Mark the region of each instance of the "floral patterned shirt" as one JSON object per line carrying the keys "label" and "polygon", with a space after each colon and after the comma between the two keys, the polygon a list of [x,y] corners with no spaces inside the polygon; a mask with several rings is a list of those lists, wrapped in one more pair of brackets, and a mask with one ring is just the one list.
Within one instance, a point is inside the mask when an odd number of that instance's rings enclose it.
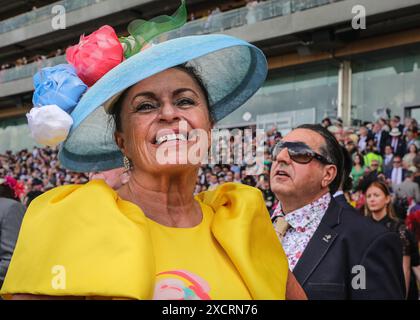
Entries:
{"label": "floral patterned shirt", "polygon": [[292,271],[298,262],[310,240],[318,227],[331,201],[331,196],[329,192],[310,204],[284,215],[280,205],[276,208],[271,217],[273,222],[279,217],[283,217],[288,222],[290,226],[282,240],[282,245],[288,258],[290,271]]}

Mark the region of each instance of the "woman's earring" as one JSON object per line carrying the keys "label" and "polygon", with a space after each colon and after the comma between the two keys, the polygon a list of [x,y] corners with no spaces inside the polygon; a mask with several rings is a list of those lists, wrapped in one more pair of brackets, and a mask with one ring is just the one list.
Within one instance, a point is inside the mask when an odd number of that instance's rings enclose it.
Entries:
{"label": "woman's earring", "polygon": [[123,157],[124,169],[125,167],[126,171],[130,171],[132,166],[131,163],[131,161],[127,158],[129,157],[125,156]]}

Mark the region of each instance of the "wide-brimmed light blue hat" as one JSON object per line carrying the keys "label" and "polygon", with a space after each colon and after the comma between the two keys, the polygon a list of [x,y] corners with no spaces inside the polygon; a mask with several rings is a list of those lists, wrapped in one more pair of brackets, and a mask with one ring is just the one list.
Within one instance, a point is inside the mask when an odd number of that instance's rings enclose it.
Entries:
{"label": "wide-brimmed light blue hat", "polygon": [[267,74],[267,61],[262,51],[248,42],[226,35],[204,35],[184,37],[166,41],[134,55],[111,70],[100,79],[84,94],[71,114],[73,125],[67,139],[60,145],[59,160],[65,168],[79,172],[103,171],[123,166],[123,155],[114,141],[114,126],[107,111],[111,108],[112,104],[123,91],[133,85],[149,77],[172,67],[186,63],[197,71],[203,82],[208,92],[210,113],[215,121],[222,119],[242,105],[262,86]]}

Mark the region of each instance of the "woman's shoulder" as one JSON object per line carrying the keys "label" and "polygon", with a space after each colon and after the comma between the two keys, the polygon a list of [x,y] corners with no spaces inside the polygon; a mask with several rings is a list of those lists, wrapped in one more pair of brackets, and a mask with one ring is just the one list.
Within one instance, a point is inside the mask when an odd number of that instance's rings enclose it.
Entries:
{"label": "woman's shoulder", "polygon": [[411,251],[411,244],[410,237],[408,229],[404,223],[403,221],[399,220],[395,222],[395,230],[398,234],[402,243],[403,249],[403,255],[408,256],[406,255],[410,255]]}
{"label": "woman's shoulder", "polygon": [[67,198],[73,198],[77,197],[79,198],[88,197],[105,196],[112,197],[116,195],[115,191],[108,186],[103,180],[93,180],[85,184],[71,184],[67,185],[59,186],[47,191],[33,200],[31,203],[31,206],[53,201],[53,203],[64,200]]}
{"label": "woman's shoulder", "polygon": [[[92,296],[106,296],[144,298],[148,296],[152,287],[150,274],[153,266],[150,262],[153,258],[150,246],[151,240],[145,216],[138,207],[118,197],[117,193],[102,180],[95,180],[83,185],[68,185],[55,188],[36,198],[29,207],[24,217],[16,246],[1,293],[21,293],[51,295]],[[66,288],[62,288],[58,291],[51,287],[52,280],[57,272],[56,266],[63,268],[68,276]],[[137,270],[144,270],[143,274]]]}
{"label": "woman's shoulder", "polygon": [[401,220],[397,218],[391,219],[393,218],[388,218],[386,221],[386,225],[390,231],[392,231],[398,233],[401,239],[401,240],[405,240],[407,238],[407,234],[408,230],[404,222]]}
{"label": "woman's shoulder", "polygon": [[108,193],[110,190],[113,191],[111,187],[108,186],[104,180],[92,180],[84,184],[68,184],[56,187],[49,190],[43,193],[43,194],[36,198],[37,199],[44,197],[48,197],[55,196],[59,194],[67,196],[71,194],[75,191],[86,193],[95,190],[100,192],[104,192]]}
{"label": "woman's shoulder", "polygon": [[414,159],[415,155],[415,154],[408,153],[403,156],[403,160],[409,160]]}
{"label": "woman's shoulder", "polygon": [[272,225],[269,213],[266,207],[262,192],[258,189],[244,184],[228,182],[221,185],[213,190],[200,193],[197,197],[203,203],[211,208],[214,212],[211,224],[211,231],[216,240],[223,248],[246,281],[252,295],[254,299],[284,299],[288,267],[287,258],[283,250]]}
{"label": "woman's shoulder", "polygon": [[90,225],[107,224],[111,223],[116,219],[121,219],[121,216],[136,216],[133,212],[136,208],[119,198],[117,193],[102,180],[94,180],[82,185],[68,185],[57,187],[46,192],[32,201],[25,214],[23,225],[24,229],[36,226],[39,227],[52,228],[58,225],[62,226],[66,223],[71,224],[78,221],[82,221],[89,222]]}

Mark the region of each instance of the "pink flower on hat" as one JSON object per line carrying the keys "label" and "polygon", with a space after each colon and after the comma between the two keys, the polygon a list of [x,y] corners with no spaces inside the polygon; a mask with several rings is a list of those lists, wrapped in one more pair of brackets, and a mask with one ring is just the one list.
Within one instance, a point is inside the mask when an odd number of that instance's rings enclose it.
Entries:
{"label": "pink flower on hat", "polygon": [[66,60],[75,67],[77,75],[86,85],[90,87],[105,74],[123,61],[123,49],[114,30],[111,26],[105,25],[98,29],[98,30],[87,36],[82,35],[78,44],[70,47],[66,51]]}

